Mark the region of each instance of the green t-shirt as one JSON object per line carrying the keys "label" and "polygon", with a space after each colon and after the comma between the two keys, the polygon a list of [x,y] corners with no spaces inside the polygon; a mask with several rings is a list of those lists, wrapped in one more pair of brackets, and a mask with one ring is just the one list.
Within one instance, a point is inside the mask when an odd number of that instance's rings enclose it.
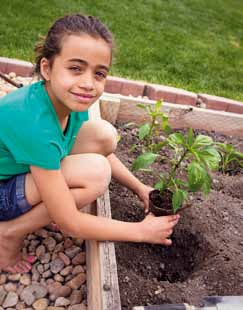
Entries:
{"label": "green t-shirt", "polygon": [[88,111],[80,112],[71,112],[65,134],[63,132],[51,101],[45,89],[43,81],[41,81],[21,88],[7,95],[0,99],[0,180],[6,179],[18,174],[30,172],[29,166],[32,165],[47,169],[60,169],[60,160],[70,153],[72,147],[79,129],[84,121],[88,120]]}

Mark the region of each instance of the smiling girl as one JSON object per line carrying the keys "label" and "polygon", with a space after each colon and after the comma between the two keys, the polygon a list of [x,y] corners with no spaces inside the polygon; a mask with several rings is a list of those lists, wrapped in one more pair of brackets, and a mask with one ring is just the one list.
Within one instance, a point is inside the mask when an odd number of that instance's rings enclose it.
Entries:
{"label": "smiling girl", "polygon": [[76,14],[63,17],[56,21],[50,29],[44,41],[36,47],[36,71],[41,77],[40,81],[12,92],[0,100],[0,252],[0,269],[11,272],[28,272],[34,257],[21,255],[21,247],[25,236],[47,225],[53,221],[70,236],[87,239],[159,243],[166,245],[172,244],[169,238],[179,216],[155,217],[149,214],[142,222],[136,223],[124,222],[83,213],[78,210],[93,201],[107,190],[112,175],[122,184],[135,192],[144,204],[144,208],[148,209],[148,195],[152,188],[141,183],[120,161],[113,153],[116,148],[116,130],[105,120],[88,121],[88,109],[102,94],[111,63],[113,42],[110,31],[95,17]]}

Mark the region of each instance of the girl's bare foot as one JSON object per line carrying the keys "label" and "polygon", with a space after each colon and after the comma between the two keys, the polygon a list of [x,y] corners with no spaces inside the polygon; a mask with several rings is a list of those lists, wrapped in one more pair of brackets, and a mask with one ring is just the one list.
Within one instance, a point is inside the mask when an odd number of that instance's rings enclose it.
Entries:
{"label": "girl's bare foot", "polygon": [[23,238],[19,238],[15,236],[12,236],[8,235],[6,227],[6,222],[5,222],[0,223],[0,254],[1,252],[0,259],[0,270],[12,273],[25,273],[31,270],[31,263],[35,261],[35,257],[31,256],[24,257],[21,253],[21,249],[23,242]]}

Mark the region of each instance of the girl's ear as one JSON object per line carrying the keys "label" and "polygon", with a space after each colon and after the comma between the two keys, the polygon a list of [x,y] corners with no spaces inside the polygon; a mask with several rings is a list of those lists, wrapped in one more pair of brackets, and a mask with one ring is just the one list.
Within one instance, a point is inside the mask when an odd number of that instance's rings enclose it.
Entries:
{"label": "girl's ear", "polygon": [[45,81],[49,81],[50,79],[50,63],[48,59],[44,57],[44,58],[41,59],[40,64],[40,71],[41,75]]}

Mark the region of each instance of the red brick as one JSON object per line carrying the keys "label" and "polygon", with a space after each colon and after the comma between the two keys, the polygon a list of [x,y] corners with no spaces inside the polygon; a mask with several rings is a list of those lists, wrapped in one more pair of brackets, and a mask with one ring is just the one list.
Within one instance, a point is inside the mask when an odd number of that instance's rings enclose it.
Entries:
{"label": "red brick", "polygon": [[33,64],[30,63],[25,61],[14,59],[2,57],[0,57],[0,69],[3,73],[7,73],[14,72],[18,75],[24,77],[31,76],[34,68]]}
{"label": "red brick", "polygon": [[154,84],[148,84],[146,87],[146,95],[149,99],[153,100],[157,100],[162,99],[167,102],[175,103],[176,101],[176,97],[177,95],[175,91],[171,91],[171,89],[165,86]]}
{"label": "red brick", "polygon": [[205,103],[207,108],[217,110],[230,112],[243,114],[242,113],[243,105],[243,103],[230,99],[222,97],[215,96],[204,94],[199,94],[198,97],[199,98]]}
{"label": "red brick", "polygon": [[146,95],[147,95],[149,99],[155,100],[162,99],[167,102],[174,103],[196,106],[197,96],[195,93],[191,92],[185,90],[167,86],[155,84],[148,84],[146,90]]}
{"label": "red brick", "polygon": [[116,94],[120,94],[121,92],[122,87],[123,79],[110,76],[108,76],[106,81],[105,88],[105,92]]}
{"label": "red brick", "polygon": [[135,81],[122,78],[115,77],[109,76],[107,79],[105,89],[106,92],[120,94],[126,96],[132,95],[133,97],[143,96],[144,89],[145,85],[143,82]]}

